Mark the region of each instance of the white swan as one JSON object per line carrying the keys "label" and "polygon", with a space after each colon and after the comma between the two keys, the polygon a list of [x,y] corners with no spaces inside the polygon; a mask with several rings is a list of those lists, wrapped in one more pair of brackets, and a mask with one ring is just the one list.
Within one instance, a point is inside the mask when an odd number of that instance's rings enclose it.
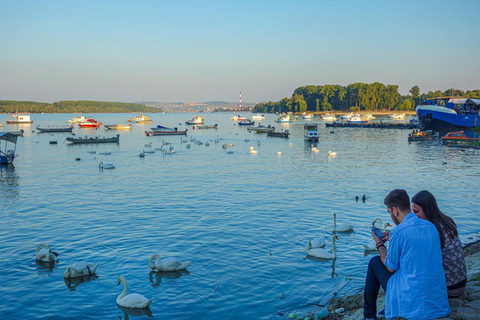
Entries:
{"label": "white swan", "polygon": [[105,163],[101,162],[99,164],[99,168],[102,169],[115,169],[115,166],[113,164],[107,163],[103,164]]}
{"label": "white swan", "polygon": [[[185,270],[191,263],[191,261],[182,262],[182,261],[177,258],[171,257],[169,257],[161,259],[158,253],[154,254],[153,254],[149,261],[149,267],[154,270],[161,271],[174,271]],[[152,264],[152,262],[155,258],[155,265]]]}
{"label": "white swan", "polygon": [[124,289],[122,293],[117,297],[116,302],[119,306],[127,308],[148,308],[154,298],[149,300],[142,295],[135,293],[126,295],[128,288],[127,282],[124,276],[119,276],[118,281],[118,286],[122,281],[124,284]]}
{"label": "white swan", "polygon": [[307,250],[315,248],[320,248],[325,246],[325,237],[323,236],[324,237],[319,237],[315,238],[307,243]]}
{"label": "white swan", "polygon": [[343,223],[337,226],[336,223],[336,213],[334,213],[334,221],[333,232],[348,232],[353,231],[353,229],[355,225],[355,223],[351,223],[347,222],[348,223]]}
{"label": "white swan", "polygon": [[68,267],[64,273],[64,278],[71,278],[85,276],[90,276],[94,275],[98,266],[98,262],[97,264],[84,262],[78,262]]}
{"label": "white swan", "polygon": [[[391,224],[387,223],[383,224],[381,218],[377,218],[372,222],[372,226],[376,226],[375,225],[378,220],[380,222],[379,229],[385,232],[385,231],[391,231],[391,229],[389,230],[387,230],[387,227],[391,227]],[[375,251],[377,250],[376,243],[375,239],[372,239],[368,244],[364,245],[365,251]]]}
{"label": "white swan", "polygon": [[335,239],[339,240],[338,239],[338,238],[335,234],[333,235],[332,236],[332,253],[331,253],[326,250],[322,248],[315,248],[307,250],[306,251],[307,255],[321,259],[336,259],[335,243]]}
{"label": "white swan", "polygon": [[327,155],[330,156],[336,156],[337,154],[337,152],[328,151]]}
{"label": "white swan", "polygon": [[36,246],[36,260],[47,262],[57,262],[58,260],[58,253],[54,252],[51,251],[50,246],[42,243]]}

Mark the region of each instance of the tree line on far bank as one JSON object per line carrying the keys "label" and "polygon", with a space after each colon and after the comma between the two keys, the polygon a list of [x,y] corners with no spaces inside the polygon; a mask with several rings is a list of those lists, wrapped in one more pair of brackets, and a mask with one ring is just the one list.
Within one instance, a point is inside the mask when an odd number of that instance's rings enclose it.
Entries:
{"label": "tree line on far bank", "polygon": [[97,101],[62,101],[51,103],[47,103],[27,101],[18,101],[0,100],[0,113],[16,113],[20,112],[31,113],[128,113],[132,112],[141,113],[155,113],[164,111],[160,108],[154,108],[148,107],[142,104],[136,103],[109,102]]}
{"label": "tree line on far bank", "polygon": [[[416,106],[428,98],[452,96],[454,90],[450,89],[443,91],[439,90],[420,94],[420,88],[416,85],[409,90],[410,95],[401,95],[398,91],[398,85],[385,85],[376,81],[375,83],[355,83],[347,86],[335,85],[313,86],[315,85],[303,86],[295,89],[291,98],[286,97],[277,102],[257,103],[251,111],[256,113],[297,112],[342,111],[359,111],[363,110],[370,111],[395,110],[406,111],[415,110]],[[470,90],[464,91],[455,89],[455,96],[473,98],[480,97],[480,90]]]}

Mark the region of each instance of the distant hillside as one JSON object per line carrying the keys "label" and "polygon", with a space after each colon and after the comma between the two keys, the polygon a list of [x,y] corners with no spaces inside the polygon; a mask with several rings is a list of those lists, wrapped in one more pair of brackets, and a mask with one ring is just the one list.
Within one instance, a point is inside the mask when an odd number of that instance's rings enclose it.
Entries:
{"label": "distant hillside", "polygon": [[101,101],[61,101],[52,103],[48,103],[25,101],[14,101],[0,100],[0,113],[16,113],[20,112],[33,113],[149,113],[162,112],[163,110],[159,108],[152,108],[140,103],[107,102]]}
{"label": "distant hillside", "polygon": [[171,113],[190,112],[230,112],[233,110],[250,110],[254,105],[254,103],[242,103],[242,109],[240,109],[237,102],[215,101],[211,101],[207,102],[143,102],[146,106],[154,108],[161,108],[163,111]]}

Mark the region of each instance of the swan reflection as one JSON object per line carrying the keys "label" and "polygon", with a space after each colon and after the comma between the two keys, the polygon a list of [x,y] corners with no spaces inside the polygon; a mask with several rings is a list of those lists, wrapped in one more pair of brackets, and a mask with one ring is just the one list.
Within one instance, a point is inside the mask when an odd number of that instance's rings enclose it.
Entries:
{"label": "swan reflection", "polygon": [[130,316],[133,317],[140,317],[142,316],[153,317],[151,310],[148,308],[141,309],[137,308],[127,308],[116,305],[124,314],[124,317],[119,316],[119,320],[128,320]]}
{"label": "swan reflection", "polygon": [[318,258],[311,256],[307,256],[303,259],[307,260],[316,261],[323,263],[327,263],[331,261],[331,270],[332,270],[331,274],[331,278],[333,278],[338,277],[338,273],[335,272],[335,265],[336,259],[327,260]]}
{"label": "swan reflection", "polygon": [[91,276],[89,275],[71,278],[65,278],[64,276],[64,281],[66,285],[69,289],[71,291],[75,291],[77,286],[78,286],[82,283],[95,280],[99,278],[98,277],[95,273]]}
{"label": "swan reflection", "polygon": [[55,267],[55,263],[54,261],[48,262],[47,261],[35,260],[36,262],[36,267],[37,273],[38,275],[49,276],[52,272],[52,271]]}
{"label": "swan reflection", "polygon": [[161,284],[162,278],[169,279],[177,279],[183,276],[187,276],[190,275],[190,272],[186,270],[181,270],[179,271],[173,271],[165,272],[167,271],[157,272],[151,271],[149,274],[149,280],[153,287],[159,286]]}

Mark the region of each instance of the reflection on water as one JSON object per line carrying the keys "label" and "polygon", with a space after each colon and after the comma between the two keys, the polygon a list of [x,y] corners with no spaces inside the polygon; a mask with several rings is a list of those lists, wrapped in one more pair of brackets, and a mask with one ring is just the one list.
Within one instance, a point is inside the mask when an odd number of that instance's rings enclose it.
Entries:
{"label": "reflection on water", "polygon": [[[336,273],[335,268],[336,259],[331,259],[331,277],[332,279],[338,277],[338,273]],[[321,262],[325,262],[329,261],[329,260],[317,258],[318,257],[308,256],[308,254],[305,258],[305,260],[308,260]]]}
{"label": "reflection on water", "polygon": [[187,276],[190,275],[190,272],[186,270],[182,270],[180,271],[160,272],[151,271],[149,274],[149,280],[153,287],[159,286],[161,284],[162,278],[169,279],[177,279],[183,276]]}
{"label": "reflection on water", "polygon": [[18,200],[19,193],[18,190],[19,185],[18,184],[18,177],[13,164],[9,164],[7,165],[0,165],[0,198],[5,199],[1,201],[4,205],[9,206],[13,204]]}
{"label": "reflection on water", "polygon": [[48,262],[39,260],[35,260],[36,262],[36,266],[37,274],[43,276],[49,276],[54,268],[55,268],[55,262]]}
{"label": "reflection on water", "polygon": [[79,277],[69,278],[65,278],[64,276],[64,281],[66,285],[69,289],[71,291],[75,291],[77,287],[78,286],[82,283],[95,280],[99,277],[95,274],[91,275],[87,275]]}
{"label": "reflection on water", "polygon": [[128,320],[130,316],[133,317],[140,317],[142,316],[153,317],[151,310],[148,308],[145,309],[129,308],[122,307],[117,305],[117,306],[123,313],[123,319],[120,315],[119,318],[121,320]]}

